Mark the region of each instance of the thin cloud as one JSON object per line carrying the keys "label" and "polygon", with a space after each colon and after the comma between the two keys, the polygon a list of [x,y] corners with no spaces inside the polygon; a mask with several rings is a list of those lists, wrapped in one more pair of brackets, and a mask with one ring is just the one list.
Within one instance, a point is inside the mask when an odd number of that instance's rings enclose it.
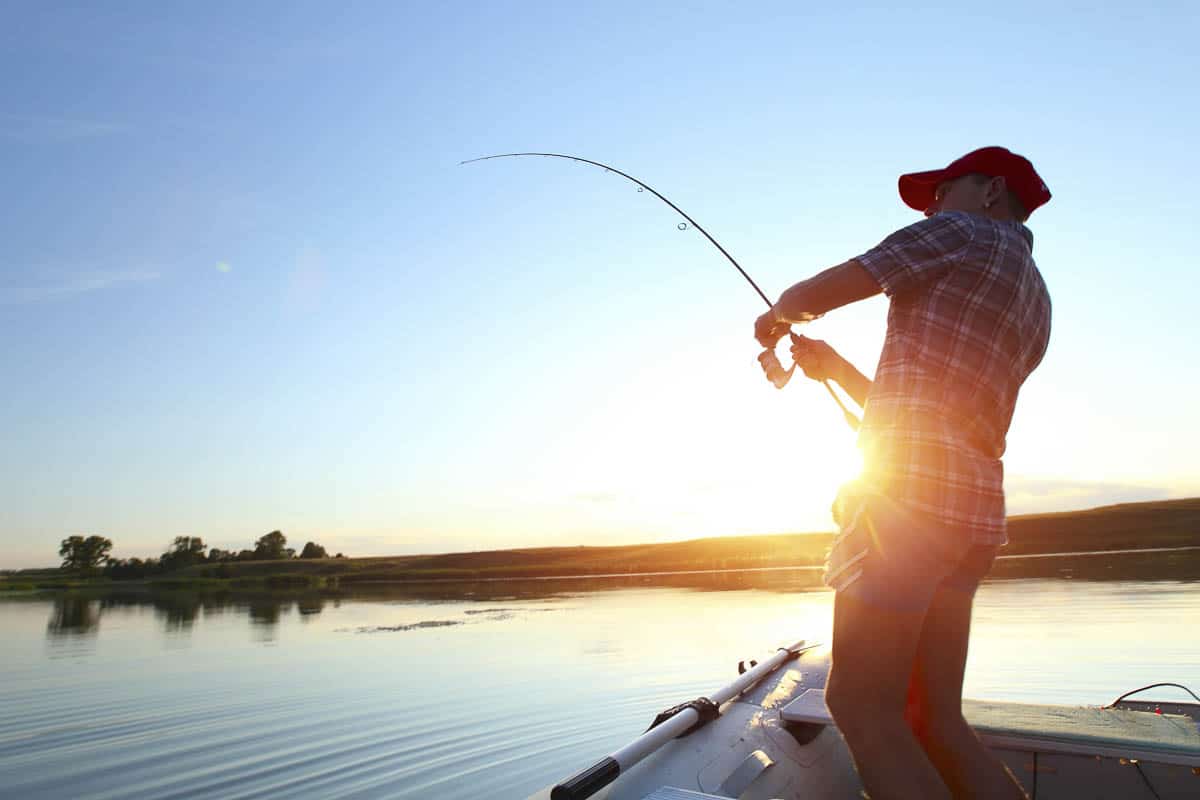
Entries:
{"label": "thin cloud", "polygon": [[1176,493],[1168,487],[1120,482],[1090,481],[1074,481],[1062,479],[1048,479],[1018,476],[1009,476],[1005,482],[1008,514],[1024,514],[1083,509],[1128,502],[1137,502],[1167,499]]}
{"label": "thin cloud", "polygon": [[102,121],[32,115],[1,114],[0,119],[0,138],[27,143],[59,143],[110,136],[127,130],[124,126]]}
{"label": "thin cloud", "polygon": [[82,273],[52,285],[29,287],[0,288],[0,305],[21,305],[48,301],[124,285],[142,283],[158,279],[161,275],[156,272],[127,272],[100,272]]}
{"label": "thin cloud", "polygon": [[577,493],[573,499],[581,502],[599,505],[609,505],[616,504],[620,499],[616,493],[600,491]]}

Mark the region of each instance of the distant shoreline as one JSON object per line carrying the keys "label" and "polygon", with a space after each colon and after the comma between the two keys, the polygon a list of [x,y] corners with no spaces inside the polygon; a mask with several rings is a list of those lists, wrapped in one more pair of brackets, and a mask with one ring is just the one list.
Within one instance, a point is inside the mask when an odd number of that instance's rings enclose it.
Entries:
{"label": "distant shoreline", "polygon": [[[833,534],[828,533],[774,534],[634,545],[533,548],[410,556],[205,563],[143,581],[112,581],[65,574],[59,570],[24,570],[0,576],[0,590],[143,585],[160,588],[330,589],[358,584],[626,577],[820,569]],[[1015,517],[1009,519],[1009,544],[1002,549],[992,575],[1001,577],[1104,573],[1132,569],[1152,575],[1188,580],[1200,579],[1200,497],[1181,500],[1125,504],[1082,511]],[[1108,556],[1111,563],[1101,564],[1097,556]]]}
{"label": "distant shoreline", "polygon": [[[469,579],[457,578],[414,578],[402,581],[406,583],[462,583],[467,581],[476,582],[553,581],[632,578],[779,572],[790,571],[821,571],[825,569],[823,565],[790,565],[751,567],[614,573],[549,575],[530,577],[490,577]],[[1138,555],[1158,553],[1181,553],[1200,551],[1200,545],[1192,546],[1072,552],[1011,554],[997,556],[997,561],[1006,561],[1030,559],[1058,559],[1063,561],[1098,556]],[[377,581],[357,581],[363,584],[373,583],[384,584],[396,582],[381,580]]]}

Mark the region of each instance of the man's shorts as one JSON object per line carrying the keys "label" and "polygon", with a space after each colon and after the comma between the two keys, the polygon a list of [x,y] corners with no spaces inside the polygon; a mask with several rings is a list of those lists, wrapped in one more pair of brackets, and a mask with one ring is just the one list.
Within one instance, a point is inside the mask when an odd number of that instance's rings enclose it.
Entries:
{"label": "man's shorts", "polygon": [[831,546],[826,563],[824,582],[840,594],[845,593],[881,607],[918,612],[927,609],[938,589],[946,588],[973,594],[993,563],[997,548],[989,545],[972,545],[966,531],[948,530],[937,522],[905,509],[883,494],[855,483],[844,488],[835,503],[834,516],[841,529]]}

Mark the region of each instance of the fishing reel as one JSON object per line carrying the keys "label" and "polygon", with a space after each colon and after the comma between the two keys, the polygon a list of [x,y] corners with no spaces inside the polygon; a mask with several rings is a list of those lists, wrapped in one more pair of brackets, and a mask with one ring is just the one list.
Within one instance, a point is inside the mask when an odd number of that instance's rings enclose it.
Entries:
{"label": "fishing reel", "polygon": [[[793,363],[790,368],[784,369],[773,347],[765,349],[757,358],[767,379],[778,389],[784,388],[792,378],[797,365]],[[802,337],[789,331],[788,335],[794,345],[799,343]]]}
{"label": "fishing reel", "polygon": [[[778,389],[784,388],[794,375],[797,365],[794,361],[790,368],[784,369],[773,347],[769,347],[759,354],[758,360],[767,379]],[[860,418],[848,409],[834,390],[827,379],[822,379],[821,382],[842,411],[843,417],[851,429],[857,432],[861,424]],[[793,346],[801,343],[804,337],[788,330],[788,335]]]}

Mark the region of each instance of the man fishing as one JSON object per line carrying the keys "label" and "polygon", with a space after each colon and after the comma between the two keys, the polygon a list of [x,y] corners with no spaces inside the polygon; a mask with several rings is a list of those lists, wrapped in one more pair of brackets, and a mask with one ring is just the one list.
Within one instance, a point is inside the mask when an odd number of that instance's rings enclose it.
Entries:
{"label": "man fishing", "polygon": [[927,218],[896,232],[866,253],[791,286],[755,325],[755,337],[771,349],[793,324],[883,292],[890,298],[886,337],[873,380],[867,378],[826,343],[800,337],[791,349],[797,364],[812,379],[836,381],[865,410],[858,438],[864,463],[862,475],[840,491],[833,510],[840,531],[830,551],[825,580],[836,591],[831,665],[825,700],[849,747],[866,790],[874,800],[949,798],[1025,798],[1021,785],[969,728],[961,711],[973,595],[1006,540],[1002,456],[1019,389],[1044,356],[1050,332],[1051,299],[1032,257],[1032,235],[1023,223],[1051,195],[1029,160],[997,146],[966,154],[944,168],[900,176],[899,196]]}

